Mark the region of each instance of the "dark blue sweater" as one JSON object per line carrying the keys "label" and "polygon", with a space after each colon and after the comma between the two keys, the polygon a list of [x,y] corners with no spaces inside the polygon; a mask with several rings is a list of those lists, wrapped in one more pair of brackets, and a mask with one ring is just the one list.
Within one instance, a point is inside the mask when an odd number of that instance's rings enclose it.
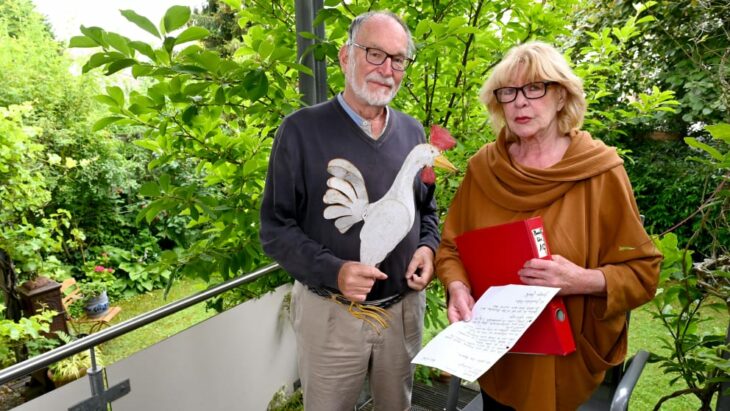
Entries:
{"label": "dark blue sweater", "polygon": [[[278,262],[296,279],[306,285],[337,289],[337,275],[341,266],[347,261],[359,261],[361,221],[342,234],[334,225],[334,220],[324,220],[323,211],[326,206],[323,197],[328,188],[325,181],[332,176],[327,172],[327,163],[334,158],[343,158],[354,164],[363,175],[370,201],[375,202],[387,192],[407,155],[415,145],[425,142],[423,127],[415,119],[391,108],[387,127],[377,141],[372,139],[357,126],[334,98],[327,102],[301,109],[285,118],[277,131],[271,155],[261,211],[261,226],[260,237],[264,251]],[[433,186],[427,186],[417,177],[414,181],[414,192],[416,208],[415,222],[410,232],[379,266],[389,279],[377,282],[366,300],[376,300],[409,290],[404,274],[417,247],[425,245],[435,250],[440,240]]]}

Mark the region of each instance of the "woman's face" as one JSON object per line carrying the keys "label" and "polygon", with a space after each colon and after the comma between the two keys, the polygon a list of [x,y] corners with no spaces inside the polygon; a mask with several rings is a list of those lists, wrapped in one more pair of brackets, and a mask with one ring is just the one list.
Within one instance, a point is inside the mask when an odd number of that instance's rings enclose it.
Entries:
{"label": "woman's face", "polygon": [[[502,104],[507,126],[511,132],[522,140],[534,138],[557,137],[559,133],[557,118],[557,113],[563,108],[564,102],[563,96],[565,92],[558,83],[544,82],[540,80],[533,82],[524,80],[524,76],[520,76],[506,87],[514,87],[518,90],[510,89],[504,90],[503,99],[510,99],[514,97],[513,101]],[[541,97],[537,97],[544,91],[546,93]]]}

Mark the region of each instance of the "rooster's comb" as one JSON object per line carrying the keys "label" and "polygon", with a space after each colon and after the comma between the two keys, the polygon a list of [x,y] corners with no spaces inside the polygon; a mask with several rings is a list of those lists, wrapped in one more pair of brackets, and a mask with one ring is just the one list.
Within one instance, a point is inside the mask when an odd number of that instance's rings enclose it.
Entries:
{"label": "rooster's comb", "polygon": [[448,130],[435,124],[431,126],[430,133],[430,144],[438,148],[439,150],[444,151],[451,149],[456,143],[455,139],[451,135]]}

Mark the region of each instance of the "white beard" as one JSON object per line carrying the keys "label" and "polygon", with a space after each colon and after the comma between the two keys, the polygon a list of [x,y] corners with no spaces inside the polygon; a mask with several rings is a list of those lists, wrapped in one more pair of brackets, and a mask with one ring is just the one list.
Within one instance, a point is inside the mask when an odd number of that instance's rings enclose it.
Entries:
{"label": "white beard", "polygon": [[[389,104],[398,92],[400,85],[396,88],[394,79],[391,77],[384,77],[376,72],[371,73],[359,82],[356,79],[355,71],[357,63],[354,58],[350,58],[346,75],[346,80],[351,87],[354,94],[371,106],[385,106]],[[374,91],[368,90],[367,80],[376,81],[394,87],[389,90],[381,89]]]}

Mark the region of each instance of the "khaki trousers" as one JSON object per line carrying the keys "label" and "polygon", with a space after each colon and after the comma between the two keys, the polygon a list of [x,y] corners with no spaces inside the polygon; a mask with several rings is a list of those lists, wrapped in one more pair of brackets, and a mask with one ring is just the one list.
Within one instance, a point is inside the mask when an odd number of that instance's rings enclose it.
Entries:
{"label": "khaki trousers", "polygon": [[297,339],[298,367],[304,395],[304,408],[308,411],[349,411],[354,409],[365,380],[368,374],[375,411],[400,411],[410,409],[414,367],[411,362],[421,347],[425,301],[425,292],[410,292],[399,302],[388,308],[390,315],[388,328],[377,331],[366,322],[351,315],[347,306],[317,295],[296,281],[292,291],[291,308],[292,325]]}

